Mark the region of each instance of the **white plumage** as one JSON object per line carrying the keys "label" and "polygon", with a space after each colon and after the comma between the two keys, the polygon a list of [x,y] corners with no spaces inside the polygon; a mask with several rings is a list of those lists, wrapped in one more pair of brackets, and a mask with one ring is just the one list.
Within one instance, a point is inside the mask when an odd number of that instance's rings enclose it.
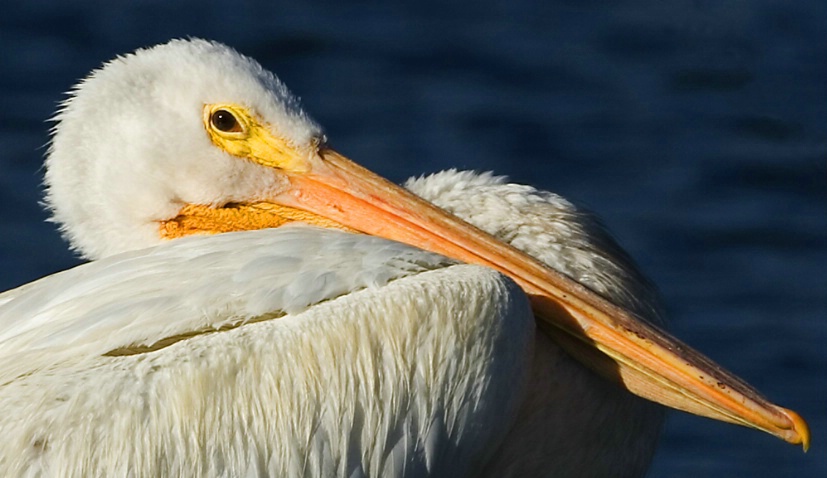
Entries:
{"label": "white plumage", "polygon": [[[574,360],[544,334],[538,333],[527,394],[516,422],[499,451],[491,456],[485,476],[611,477],[642,476],[654,455],[664,415],[662,408],[639,398],[599,377]],[[420,196],[538,259],[618,303],[649,322],[662,323],[660,300],[656,291],[591,213],[579,209],[558,195],[524,185],[508,183],[506,178],[466,171],[449,170],[426,177],[408,179],[406,186]]]}
{"label": "white plumage", "polygon": [[[149,249],[112,256],[50,277],[0,296],[1,377],[23,377],[0,389],[0,409],[17,411],[0,419],[0,433],[19,438],[4,449],[25,469],[99,471],[103,475],[122,474],[124,466],[140,475],[243,476],[254,466],[273,476],[361,476],[424,476],[474,476],[486,470],[486,476],[625,476],[643,473],[654,451],[663,412],[585,370],[544,335],[529,343],[535,328],[521,292],[497,274],[476,266],[459,266],[444,257],[380,239],[300,226],[185,239]],[[454,212],[489,211],[477,221],[517,241],[529,242],[542,222],[568,227],[576,234],[551,236],[541,243],[547,260],[570,267],[571,256],[583,261],[603,260],[621,264],[604,288],[621,299],[653,294],[636,282],[638,274],[607,253],[609,240],[592,220],[558,197],[471,172],[444,172],[431,178],[410,180],[411,188]],[[195,332],[200,334],[156,351],[107,357],[108,352],[153,345],[163,339]],[[357,426],[337,421],[362,409],[375,409],[387,401],[399,408],[372,414],[372,426]],[[250,433],[246,427],[281,420],[289,422],[256,433],[257,443],[248,443],[232,433]],[[254,377],[226,377],[243,369],[255,376],[293,378],[285,383],[255,383]],[[167,454],[191,457],[195,452],[207,459],[192,463],[156,459]],[[207,412],[230,406],[237,412],[221,423]],[[385,379],[380,396],[358,389],[367,382]],[[432,379],[412,388],[423,367],[436,365]],[[118,442],[89,458],[88,442]],[[118,405],[125,396],[141,395],[151,382],[157,393]],[[273,406],[266,419],[246,414],[267,411],[260,397],[271,397]],[[48,395],[57,390],[72,398],[73,409]],[[334,383],[311,381],[326,373],[346,374]],[[199,405],[195,410],[175,402],[175,393]],[[444,423],[411,425],[413,421],[450,420],[450,435]],[[404,436],[405,446],[388,442],[384,435]],[[137,440],[157,441],[153,448],[132,447]],[[181,422],[173,435],[168,427],[173,417]],[[61,438],[68,429],[84,440]],[[197,375],[198,387],[180,382]],[[75,430],[77,416],[91,422]],[[295,349],[296,334],[309,340]],[[186,356],[186,365],[172,366]],[[209,334],[226,326],[233,330]],[[436,402],[414,406],[416,400]],[[507,224],[496,212],[506,212]],[[334,429],[348,436],[331,436]],[[361,431],[359,441],[349,435]],[[582,233],[589,230],[597,242]]]}
{"label": "white plumage", "polygon": [[[90,263],[3,295],[0,406],[0,434],[5,437],[0,459],[3,476],[313,476],[421,476],[426,470],[439,476],[460,476],[480,469],[481,462],[507,431],[523,387],[535,325],[527,303],[514,283],[483,267],[463,265],[390,241],[305,227],[286,228],[185,239],[160,247]],[[138,348],[195,331],[150,353]]]}
{"label": "white plumage", "polygon": [[[601,325],[601,314],[625,314],[618,306],[649,323],[661,323],[656,293],[595,219],[556,195],[509,183],[489,174],[450,171],[408,181],[410,190],[599,293],[613,305],[533,264],[523,256],[361,170],[327,148],[322,132],[272,74],[223,45],[196,40],[172,42],[114,60],[83,81],[60,111],[46,170],[47,202],[73,248],[95,261],[0,295],[0,476],[634,476],[642,474],[653,456],[663,411],[584,368],[544,333],[537,333],[526,290],[538,317],[589,345],[593,328],[623,345],[607,375],[628,385],[651,376],[673,390],[640,393],[693,412],[749,425],[806,445],[806,425],[793,413],[766,403],[743,384],[707,397],[704,385],[693,384],[699,370],[717,384],[735,382],[644,324]],[[164,231],[217,232],[228,216],[239,221],[250,213],[357,230],[409,242],[514,273],[516,283],[497,272],[384,239],[299,225],[165,241]],[[705,367],[681,369],[691,380],[657,378],[656,365],[638,365],[623,355],[649,354],[661,363]],[[251,229],[243,220],[228,229]]]}

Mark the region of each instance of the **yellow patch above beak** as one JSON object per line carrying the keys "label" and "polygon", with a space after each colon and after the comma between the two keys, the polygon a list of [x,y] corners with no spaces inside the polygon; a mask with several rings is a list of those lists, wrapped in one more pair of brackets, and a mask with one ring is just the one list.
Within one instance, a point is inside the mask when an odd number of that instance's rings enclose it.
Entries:
{"label": "yellow patch above beak", "polygon": [[[310,157],[317,153],[315,142],[308,146],[297,146],[273,132],[271,127],[262,121],[245,106],[229,104],[205,104],[203,111],[203,123],[211,142],[217,147],[231,155],[290,174],[307,174],[310,170]],[[248,203],[233,203],[217,207],[208,205],[188,204],[181,208],[177,216],[160,222],[160,236],[165,239],[172,239],[195,234],[208,234],[279,227],[290,222],[301,222],[327,228],[333,228],[352,232],[356,230],[320,215],[300,209],[267,201],[256,201]]]}
{"label": "yellow patch above beak", "polygon": [[273,134],[267,124],[263,123],[245,107],[234,104],[209,104],[204,106],[203,115],[204,126],[213,144],[231,155],[247,159],[264,166],[300,173],[309,172],[308,155],[312,153],[290,143],[282,137]]}

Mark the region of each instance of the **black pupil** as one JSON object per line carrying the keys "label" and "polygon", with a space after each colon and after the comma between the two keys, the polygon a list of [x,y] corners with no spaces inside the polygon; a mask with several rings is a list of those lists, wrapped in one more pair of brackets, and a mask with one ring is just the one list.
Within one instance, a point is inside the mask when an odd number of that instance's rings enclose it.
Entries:
{"label": "black pupil", "polygon": [[226,132],[235,132],[240,131],[240,127],[235,117],[229,112],[225,110],[217,110],[212,115],[211,121],[217,129]]}

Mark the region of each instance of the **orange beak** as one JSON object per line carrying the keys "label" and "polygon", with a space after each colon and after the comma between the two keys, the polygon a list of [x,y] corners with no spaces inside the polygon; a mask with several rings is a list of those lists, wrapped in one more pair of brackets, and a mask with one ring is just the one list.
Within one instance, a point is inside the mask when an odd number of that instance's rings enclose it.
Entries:
{"label": "orange beak", "polygon": [[405,243],[466,262],[491,267],[514,279],[529,296],[540,327],[576,358],[605,377],[620,382],[632,393],[667,406],[695,414],[759,429],[794,444],[802,444],[806,451],[809,443],[809,432],[805,421],[796,413],[771,403],[743,381],[666,332],[637,318],[578,283],[547,267],[542,263],[384,179],[331,150],[324,149],[309,161],[310,169],[295,173],[284,171],[290,182],[289,189],[271,200],[281,206],[304,211],[361,232]]}
{"label": "orange beak", "polygon": [[[175,237],[193,232],[216,232],[277,226],[293,220],[356,231],[405,243],[462,261],[494,268],[516,281],[529,296],[540,328],[551,336],[573,356],[605,377],[620,383],[633,393],[664,405],[699,415],[759,429],[794,444],[809,445],[809,431],[803,419],[794,412],[772,404],[744,382],[659,328],[639,319],[578,283],[547,267],[535,259],[352,162],[332,150],[312,144],[298,149],[273,133],[274,128],[262,122],[251,112],[238,104],[204,105],[204,125],[213,144],[231,154],[259,164],[289,183],[274,197],[250,204],[235,204],[220,208],[189,205],[176,218],[162,224],[161,233],[166,237]],[[234,129],[220,128],[211,121],[216,112],[233,115],[238,121]]]}

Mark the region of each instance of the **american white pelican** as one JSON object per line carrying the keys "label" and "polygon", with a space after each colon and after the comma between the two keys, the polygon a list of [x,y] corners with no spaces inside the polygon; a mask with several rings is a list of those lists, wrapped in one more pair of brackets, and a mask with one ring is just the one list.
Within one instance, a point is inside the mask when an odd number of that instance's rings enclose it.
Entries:
{"label": "american white pelican", "polygon": [[60,111],[46,165],[47,201],[73,248],[95,261],[0,295],[0,476],[635,476],[647,469],[661,423],[661,408],[622,389],[682,410],[761,429],[792,443],[808,444],[806,424],[795,413],[769,403],[748,386],[653,325],[659,321],[656,294],[594,220],[559,197],[485,175],[450,171],[408,182],[413,192],[481,228],[477,229],[346,160],[327,146],[323,135],[281,83],[257,63],[218,43],[177,40],[113,60],[80,83]]}

